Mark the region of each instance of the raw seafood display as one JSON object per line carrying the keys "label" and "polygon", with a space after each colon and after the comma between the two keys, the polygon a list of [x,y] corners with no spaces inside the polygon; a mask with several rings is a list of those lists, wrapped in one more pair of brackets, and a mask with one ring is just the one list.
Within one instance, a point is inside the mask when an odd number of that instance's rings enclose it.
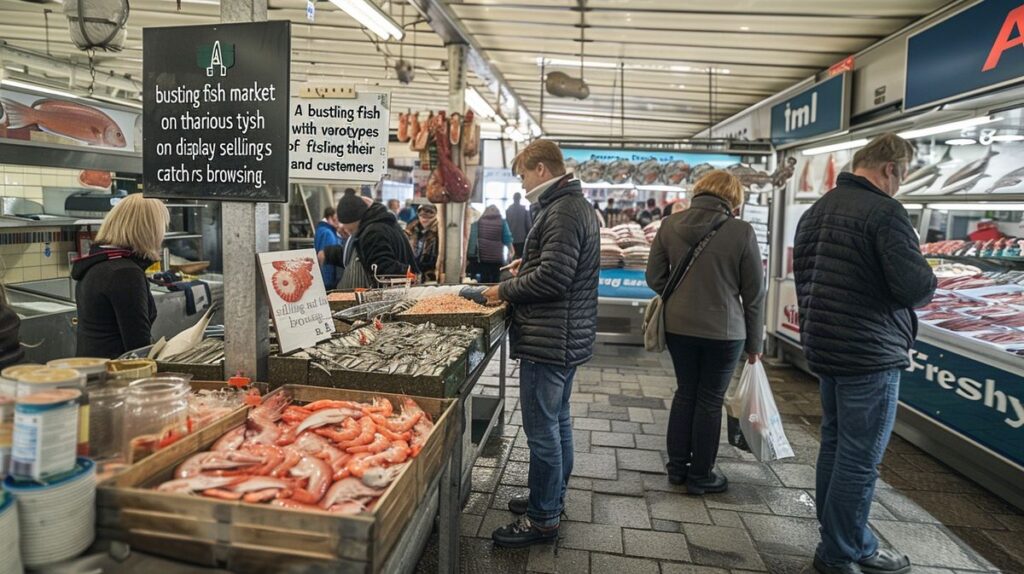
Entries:
{"label": "raw seafood display", "polygon": [[419,454],[433,429],[433,422],[413,399],[406,397],[398,407],[386,398],[376,398],[371,403],[331,400],[321,400],[303,405],[294,404],[285,393],[276,393],[250,410],[246,423],[227,432],[213,444],[210,450],[194,454],[176,468],[173,479],[158,485],[160,491],[255,503],[267,503],[286,508],[343,514],[354,514],[371,510],[385,490],[400,474],[408,462]]}
{"label": "raw seafood display", "polygon": [[304,350],[294,356],[309,359],[319,368],[417,376],[439,376],[453,363],[463,356],[483,332],[479,329],[464,327],[439,327],[432,324],[384,323],[376,321],[370,325],[354,330]]}
{"label": "raw seafood display", "polygon": [[919,319],[938,328],[1013,352],[1024,348],[1024,290],[1020,285],[1024,280],[1024,272],[1016,271],[1001,273],[983,273],[979,272],[970,275],[952,276],[939,279],[938,286],[939,290],[931,302],[917,311]]}
{"label": "raw seafood display", "polygon": [[958,240],[949,240],[925,244],[921,246],[923,254],[930,255],[960,256],[969,257],[1020,257],[1024,248],[1024,239],[1013,237],[1002,238],[980,241]]}
{"label": "raw seafood display", "polygon": [[425,298],[418,301],[411,308],[403,313],[407,315],[463,314],[474,313],[488,313],[491,309],[456,294],[445,294]]}
{"label": "raw seafood display", "polygon": [[165,357],[161,357],[160,361],[171,363],[204,364],[210,365],[219,363],[224,359],[225,353],[224,341],[221,339],[211,338],[204,340],[196,346],[189,350],[175,355]]}

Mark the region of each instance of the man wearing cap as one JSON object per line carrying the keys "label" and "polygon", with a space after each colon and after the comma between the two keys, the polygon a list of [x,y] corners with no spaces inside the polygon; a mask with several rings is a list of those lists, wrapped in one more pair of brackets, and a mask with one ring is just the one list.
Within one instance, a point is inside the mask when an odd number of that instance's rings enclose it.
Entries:
{"label": "man wearing cap", "polygon": [[338,289],[348,289],[379,286],[377,279],[386,276],[405,276],[409,271],[418,272],[411,247],[393,214],[382,203],[374,203],[356,194],[353,189],[347,189],[338,204],[337,215],[343,232],[350,237],[344,247],[330,246],[324,249],[321,263],[342,265],[346,268],[338,285]]}

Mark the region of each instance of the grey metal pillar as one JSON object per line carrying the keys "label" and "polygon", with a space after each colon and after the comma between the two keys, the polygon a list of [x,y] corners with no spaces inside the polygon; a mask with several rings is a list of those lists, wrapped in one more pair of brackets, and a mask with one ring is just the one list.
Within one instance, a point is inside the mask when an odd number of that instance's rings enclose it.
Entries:
{"label": "grey metal pillar", "polygon": [[[225,284],[225,371],[230,376],[240,372],[256,380],[264,381],[269,350],[269,306],[257,264],[256,253],[268,251],[268,204],[262,203],[223,202],[222,207],[222,250]],[[221,21],[226,23],[267,21],[267,0],[221,0]]]}
{"label": "grey metal pillar", "polygon": [[[444,282],[448,284],[457,284],[461,282],[465,264],[466,244],[466,224],[465,220],[467,203],[445,204],[445,235]],[[449,77],[449,92],[448,115],[457,113],[464,117],[465,111],[466,61],[467,48],[466,44],[448,44]],[[456,165],[462,168],[461,146],[452,146],[452,158]]]}

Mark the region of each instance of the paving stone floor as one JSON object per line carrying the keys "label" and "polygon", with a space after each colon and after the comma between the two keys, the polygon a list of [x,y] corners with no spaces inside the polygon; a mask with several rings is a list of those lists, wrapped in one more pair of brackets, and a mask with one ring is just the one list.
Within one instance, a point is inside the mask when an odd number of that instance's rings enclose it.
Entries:
{"label": "paving stone floor", "polygon": [[[576,457],[559,544],[513,550],[494,548],[490,539],[492,530],[513,520],[505,505],[511,496],[527,493],[528,451],[519,413],[516,363],[511,361],[505,426],[497,432],[474,467],[472,491],[462,517],[461,564],[464,573],[714,574],[760,572],[794,574],[814,571],[809,566],[818,537],[814,508],[814,468],[819,436],[820,411],[816,380],[792,368],[769,367],[769,375],[795,457],[770,464],[759,464],[753,456],[723,443],[717,467],[730,479],[730,490],[722,494],[693,497],[668,484],[664,470],[664,435],[675,381],[669,360],[631,347],[602,346],[593,360],[578,371],[571,400]],[[915,574],[964,574],[970,572],[1024,573],[1024,514],[895,435],[882,464],[882,475],[870,520],[884,544],[900,548],[912,558]],[[417,571],[436,572],[437,538],[433,535]],[[482,381],[481,394],[497,394],[497,359]]]}

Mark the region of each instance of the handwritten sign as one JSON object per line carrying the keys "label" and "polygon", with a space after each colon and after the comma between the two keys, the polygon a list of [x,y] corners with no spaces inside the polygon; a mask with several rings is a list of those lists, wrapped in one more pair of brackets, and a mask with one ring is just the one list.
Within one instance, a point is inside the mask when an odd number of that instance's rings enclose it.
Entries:
{"label": "handwritten sign", "polygon": [[330,337],[335,328],[322,277],[317,268],[317,256],[313,249],[258,253],[259,263],[271,307],[279,344],[282,354],[311,346]]}
{"label": "handwritten sign", "polygon": [[360,92],[352,98],[295,98],[291,99],[290,154],[290,176],[297,179],[320,179],[377,182],[387,173],[388,138],[390,117],[390,93]]}

